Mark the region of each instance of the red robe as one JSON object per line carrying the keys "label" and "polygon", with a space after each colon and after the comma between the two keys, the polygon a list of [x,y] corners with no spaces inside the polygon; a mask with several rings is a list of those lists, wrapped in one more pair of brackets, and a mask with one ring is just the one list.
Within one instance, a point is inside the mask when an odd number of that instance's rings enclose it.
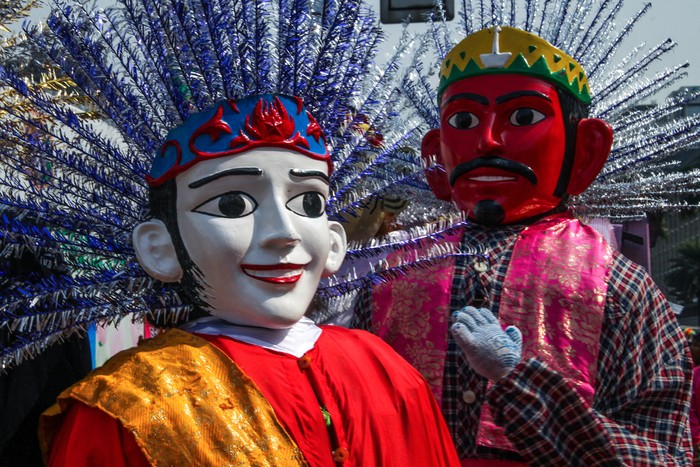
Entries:
{"label": "red robe", "polygon": [[[278,418],[301,450],[309,464],[315,466],[334,466],[333,451],[344,455],[344,466],[458,466],[459,462],[449,434],[436,403],[425,380],[416,371],[381,340],[365,332],[326,325],[315,347],[299,359],[291,355],[240,342],[226,337],[200,335],[227,354],[256,384],[273,408]],[[121,424],[104,413],[76,402],[69,411],[59,433],[54,440],[49,465],[95,465],[132,466],[149,465],[133,437]],[[321,406],[330,414],[333,429],[327,430]]]}

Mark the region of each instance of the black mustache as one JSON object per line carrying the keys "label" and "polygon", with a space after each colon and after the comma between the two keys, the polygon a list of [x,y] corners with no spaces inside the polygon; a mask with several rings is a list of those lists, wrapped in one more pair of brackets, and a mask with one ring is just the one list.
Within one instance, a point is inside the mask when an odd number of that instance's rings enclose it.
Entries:
{"label": "black mustache", "polygon": [[479,157],[468,162],[462,163],[455,167],[451,172],[449,181],[450,186],[454,186],[458,178],[468,172],[478,168],[495,168],[515,173],[522,176],[534,185],[537,185],[537,177],[534,171],[527,165],[514,161],[494,156]]}

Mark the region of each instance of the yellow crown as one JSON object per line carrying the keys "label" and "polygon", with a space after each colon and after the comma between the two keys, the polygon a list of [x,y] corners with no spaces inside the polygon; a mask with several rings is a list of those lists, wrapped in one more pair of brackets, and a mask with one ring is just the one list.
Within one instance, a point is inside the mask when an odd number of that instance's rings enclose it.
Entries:
{"label": "yellow crown", "polygon": [[579,100],[587,104],[591,102],[588,80],[581,65],[570,56],[537,35],[515,28],[503,26],[485,29],[467,36],[448,53],[441,66],[438,101],[447,86],[455,81],[472,76],[503,73],[515,73],[528,75],[544,79],[568,91]]}

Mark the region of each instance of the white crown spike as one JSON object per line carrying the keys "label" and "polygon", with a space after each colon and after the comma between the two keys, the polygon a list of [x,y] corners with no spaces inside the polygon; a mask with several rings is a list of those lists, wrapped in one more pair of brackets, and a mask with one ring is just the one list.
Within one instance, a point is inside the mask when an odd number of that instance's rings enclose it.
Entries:
{"label": "white crown spike", "polygon": [[504,68],[506,64],[512,55],[510,52],[500,53],[499,48],[499,33],[501,28],[497,26],[492,29],[494,29],[494,35],[492,48],[492,52],[489,54],[480,54],[481,61],[486,68]]}

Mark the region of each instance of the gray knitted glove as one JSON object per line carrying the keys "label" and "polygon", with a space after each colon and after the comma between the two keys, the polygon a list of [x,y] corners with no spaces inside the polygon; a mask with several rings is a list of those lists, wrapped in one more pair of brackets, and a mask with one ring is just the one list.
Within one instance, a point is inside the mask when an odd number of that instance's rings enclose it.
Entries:
{"label": "gray knitted glove", "polygon": [[453,314],[451,331],[471,367],[479,374],[492,381],[496,381],[511,372],[521,360],[522,352],[522,335],[518,328],[510,326],[503,330],[497,318],[486,308],[466,307]]}

